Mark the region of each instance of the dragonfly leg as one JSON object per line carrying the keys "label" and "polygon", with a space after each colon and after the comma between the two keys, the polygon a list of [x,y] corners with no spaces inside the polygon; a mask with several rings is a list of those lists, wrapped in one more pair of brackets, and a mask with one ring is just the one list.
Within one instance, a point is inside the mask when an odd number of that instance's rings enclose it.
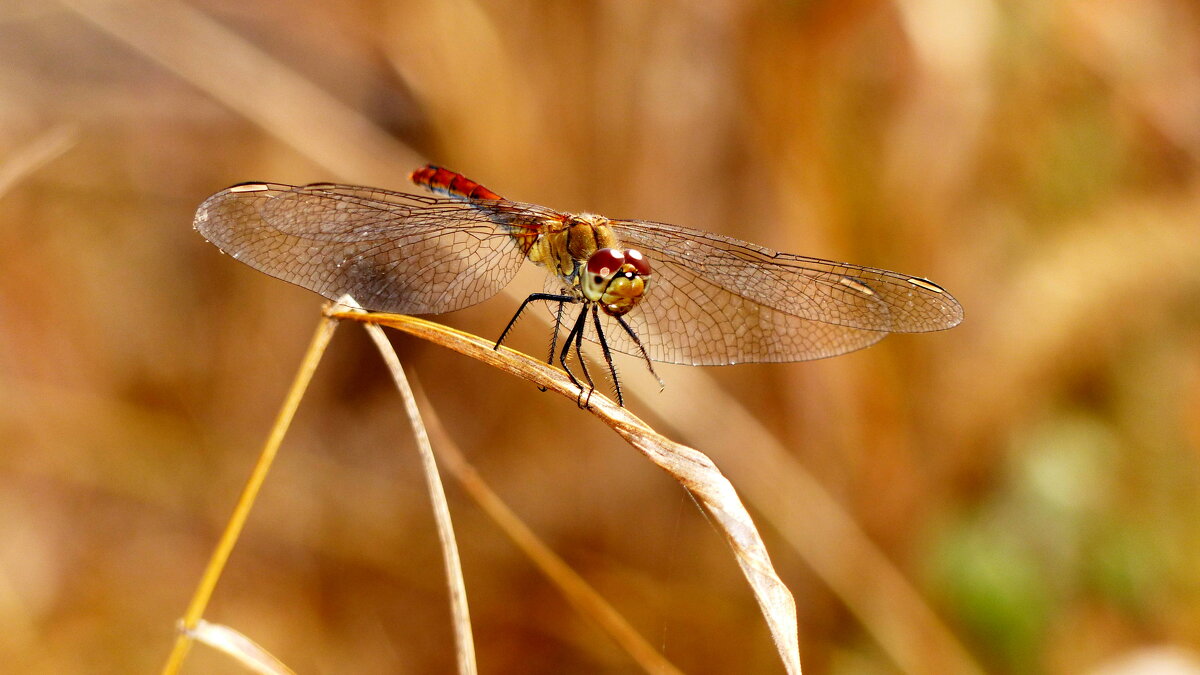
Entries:
{"label": "dragonfly leg", "polygon": [[547,363],[552,366],[557,347],[557,342],[560,330],[563,324],[563,318],[566,301],[558,301],[558,306],[555,313],[555,320],[551,337]]}
{"label": "dragonfly leg", "polygon": [[592,303],[591,310],[598,341],[601,347],[603,356],[611,375],[614,390],[618,401],[618,405],[623,407],[623,396],[616,367],[613,361],[611,351],[606,338],[605,337],[599,317],[599,312],[598,305]]}
{"label": "dragonfly leg", "polygon": [[561,311],[562,303],[575,302],[578,300],[571,296],[559,294],[541,293],[532,293],[524,300],[506,326],[497,340],[494,349],[498,350],[503,343],[509,333],[523,313],[527,306],[532,302],[543,300],[560,303],[559,319],[556,323],[556,331],[558,325],[561,321]]}
{"label": "dragonfly leg", "polygon": [[579,380],[569,366],[569,356],[573,346],[585,379],[587,383],[587,394],[590,398],[590,391],[594,389],[594,384],[587,367],[581,351],[583,333],[589,309],[585,305],[564,340],[564,344],[559,355],[559,362],[573,384],[581,388],[577,404],[581,407],[585,407],[584,395],[585,389],[583,381]]}
{"label": "dragonfly leg", "polygon": [[619,315],[613,315],[621,326],[630,337],[638,348],[646,364],[649,371],[659,384],[661,388],[665,388],[665,383],[658,375],[654,369],[652,362],[641,340],[629,324]]}
{"label": "dragonfly leg", "polygon": [[[548,365],[553,366],[554,362],[554,358],[557,348],[557,342],[562,323],[566,301],[562,300],[557,300],[558,305],[555,314],[555,320],[552,328],[552,332],[547,360]],[[539,391],[543,392],[547,391],[547,387],[538,386]]]}
{"label": "dragonfly leg", "polygon": [[582,346],[584,334],[586,330],[586,319],[588,312],[588,308],[586,304],[581,311],[578,323],[578,328],[575,334],[575,352],[585,379],[587,383],[587,390],[581,407],[590,408],[590,398],[595,389],[595,383],[588,369],[585,357],[582,352]]}

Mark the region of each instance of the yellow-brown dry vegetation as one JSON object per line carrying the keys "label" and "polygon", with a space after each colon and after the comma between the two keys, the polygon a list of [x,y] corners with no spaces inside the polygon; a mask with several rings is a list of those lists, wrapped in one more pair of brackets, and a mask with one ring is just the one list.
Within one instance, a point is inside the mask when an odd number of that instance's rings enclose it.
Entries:
{"label": "yellow-brown dry vegetation", "polygon": [[[1094,672],[1141,657],[1200,662],[1200,13],[1187,0],[899,0],[892,2],[537,0],[378,2],[11,0],[0,6],[0,662],[7,673],[151,672],[162,666],[184,607],[282,399],[320,312],[320,299],[223,257],[190,228],[194,208],[213,191],[246,180],[350,182],[404,190],[407,172],[429,160],[461,171],[507,197],[567,210],[680,223],[806,254],[894,269],[937,280],[964,304],[967,321],[948,333],[890,337],[872,349],[821,362],[698,369],[660,365],[664,392],[632,357],[620,361],[631,409],[668,436],[705,452],[725,471],[760,526],[777,570],[797,599],[801,656],[807,673]],[[300,673],[451,672],[455,662],[443,569],[413,442],[393,385],[363,330],[342,325],[310,388],[206,616],[244,632]],[[570,401],[442,348],[396,333],[392,341],[452,440],[497,494],[670,661],[687,673],[780,672],[769,632],[725,542],[680,486]],[[493,673],[630,672],[631,658],[568,603],[453,481],[449,487],[481,669]],[[537,270],[526,270],[505,295],[436,320],[493,339],[525,293],[542,288]],[[196,647],[184,672],[239,672],[227,657]],[[546,324],[526,320],[510,346],[541,356]]]}

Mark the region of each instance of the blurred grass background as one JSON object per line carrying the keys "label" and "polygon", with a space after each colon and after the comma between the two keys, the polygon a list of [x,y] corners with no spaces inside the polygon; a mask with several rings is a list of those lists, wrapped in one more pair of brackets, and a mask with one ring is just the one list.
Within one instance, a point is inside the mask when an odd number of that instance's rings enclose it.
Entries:
{"label": "blurred grass background", "polygon": [[[698,436],[693,420],[721,421],[733,399],[749,410],[915,590],[915,603],[883,592],[855,611],[806,560],[843,546],[841,536],[765,529],[775,564],[797,597],[806,672],[1125,673],[1141,658],[1200,671],[1200,10],[1188,0],[969,0],[676,2],[504,0],[489,2],[136,2],[8,0],[0,8],[0,659],[9,673],[150,672],[162,665],[178,618],[276,411],[317,317],[319,299],[223,257],[190,229],[193,210],[206,195],[235,182],[340,180],[405,190],[405,172],[429,160],[461,171],[507,197],[554,207],[686,224],[789,250],[928,276],[952,290],[966,308],[967,322],[946,334],[891,337],[875,348],[824,362],[703,369],[729,399],[686,385],[696,369],[662,366],[663,394],[631,359],[623,362],[635,412],[715,458],[751,505],[789,498],[788,481],[744,483],[761,455],[737,427]],[[207,616],[251,635],[299,672],[447,672],[454,666],[445,588],[427,500],[397,398],[362,330],[347,325],[333,342]],[[774,647],[725,543],[677,486],[574,405],[441,350],[397,336],[394,341],[458,444],[519,514],[685,672],[778,672]],[[567,605],[454,485],[449,486],[484,673],[630,672],[630,660]],[[495,337],[516,306],[510,295],[441,319],[464,330]],[[890,643],[877,632],[918,605],[942,632],[914,623]],[[852,554],[833,565],[869,593],[880,580]],[[195,649],[188,672],[241,672],[224,657]],[[512,344],[537,356],[546,336],[529,321]],[[542,288],[535,272],[518,278],[515,294]],[[655,399],[693,416],[653,413]]]}

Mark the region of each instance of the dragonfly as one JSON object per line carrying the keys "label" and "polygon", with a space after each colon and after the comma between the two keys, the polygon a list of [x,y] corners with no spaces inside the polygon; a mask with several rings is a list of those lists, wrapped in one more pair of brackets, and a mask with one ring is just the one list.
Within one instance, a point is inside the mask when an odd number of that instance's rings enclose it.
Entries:
{"label": "dragonfly", "polygon": [[[547,302],[555,319],[548,363],[558,362],[573,384],[589,397],[596,386],[581,352],[584,339],[599,345],[619,406],[625,403],[612,352],[627,353],[642,360],[657,380],[653,362],[695,365],[801,361],[835,356],[870,346],[890,333],[931,332],[950,328],[962,322],[963,308],[947,290],[925,278],[870,267],[781,252],[730,237],[660,222],[614,219],[587,213],[574,214],[507,199],[461,174],[432,164],[410,173],[410,181],[432,193],[427,195],[332,183],[297,186],[265,182],[240,183],[212,195],[197,209],[193,227],[222,251],[258,270],[336,301],[348,295],[367,310],[405,314],[439,314],[469,307],[500,293],[527,259],[547,271],[544,291],[528,294],[495,343],[498,350],[529,304]],[[583,379],[570,367],[573,353]],[[557,339],[565,328],[561,350]]]}

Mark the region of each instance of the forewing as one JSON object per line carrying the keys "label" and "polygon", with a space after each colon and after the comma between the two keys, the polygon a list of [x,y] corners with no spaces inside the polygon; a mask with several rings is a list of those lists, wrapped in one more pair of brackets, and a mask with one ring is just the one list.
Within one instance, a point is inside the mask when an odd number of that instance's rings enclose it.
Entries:
{"label": "forewing", "polygon": [[612,221],[612,226],[627,247],[653,251],[652,259],[667,275],[683,270],[700,275],[732,293],[782,312],[815,321],[857,328],[890,332],[922,332],[946,329],[957,325],[963,317],[961,305],[947,292],[926,279],[880,269],[779,252],[737,239],[671,225],[641,221]]}
{"label": "forewing", "polygon": [[[731,293],[701,276],[684,271],[661,275],[656,271],[642,302],[624,317],[653,361],[691,365],[727,365],[746,362],[786,362],[825,358],[861,349],[881,340],[887,332],[853,328],[801,318]],[[637,356],[641,353],[629,334],[611,317],[605,316],[605,336],[615,350]]]}
{"label": "forewing", "polygon": [[[890,271],[777,252],[739,240],[670,225],[637,221],[613,221],[611,225],[626,247],[640,249],[650,260],[654,269],[644,298],[626,317],[653,360],[699,365],[807,360],[837,355],[869,346],[891,332],[918,332],[950,328],[962,320],[962,308],[952,296],[931,282]],[[632,340],[618,327],[606,329],[606,336],[619,351],[638,354]]]}
{"label": "forewing", "polygon": [[[825,358],[861,349],[881,340],[888,333],[846,327],[803,319],[729,293],[722,288],[684,268],[663,276],[655,271],[641,303],[623,317],[650,358],[654,361],[687,365],[727,365],[749,362],[787,362]],[[640,358],[643,354],[630,335],[613,316],[601,314],[604,336],[611,348]],[[557,277],[547,277],[545,289],[548,293],[570,293]],[[584,334],[587,339],[598,342],[590,321]],[[550,305],[551,315],[557,307]],[[567,313],[573,320],[574,310]]]}
{"label": "forewing", "polygon": [[261,271],[336,300],[347,293],[369,310],[415,314],[448,312],[475,304],[499,292],[513,277],[525,256],[512,233],[528,227],[538,208],[509,202],[469,202],[345,185],[317,184],[305,186],[258,183],[233,186],[208,198],[198,209],[193,225],[206,239],[237,259]]}

